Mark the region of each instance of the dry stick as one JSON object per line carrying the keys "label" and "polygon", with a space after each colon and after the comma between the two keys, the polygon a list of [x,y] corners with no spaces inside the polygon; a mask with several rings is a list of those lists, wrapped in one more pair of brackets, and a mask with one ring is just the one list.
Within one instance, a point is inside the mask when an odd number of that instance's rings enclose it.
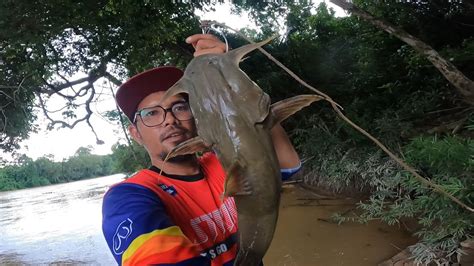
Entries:
{"label": "dry stick", "polygon": [[[322,96],[326,101],[330,102],[332,107],[340,117],[354,128],[370,139],[394,160],[406,170],[412,174],[422,183],[429,187],[433,187],[433,190],[447,197],[457,204],[471,212],[474,212],[474,208],[470,207],[462,202],[457,198],[446,191],[440,186],[423,177],[417,173],[415,169],[410,166],[403,161],[394,154],[378,140],[363,129],[361,128],[344,115],[341,111],[342,107],[328,96],[305,82],[293,72],[285,66],[264,49],[260,47],[258,49],[264,54],[272,61],[283,69],[292,77],[299,82],[304,86]],[[216,25],[227,28],[235,32],[240,36],[246,40],[251,43],[256,43],[240,32],[224,24],[219,23],[215,22]]]}
{"label": "dry stick", "polygon": [[162,176],[163,170],[164,167],[166,163],[170,158],[170,154],[171,152],[167,154],[160,167],[159,178],[158,176],[157,182],[160,181],[160,177]]}
{"label": "dry stick", "polygon": [[123,133],[132,152],[133,158],[134,156],[135,161],[138,161],[138,158],[134,148],[133,149],[132,143],[127,133],[125,126],[125,122],[122,117],[120,109],[117,103],[115,94],[111,85],[111,83],[109,80],[108,84],[113,98],[114,98],[116,110],[118,111],[119,119]]}

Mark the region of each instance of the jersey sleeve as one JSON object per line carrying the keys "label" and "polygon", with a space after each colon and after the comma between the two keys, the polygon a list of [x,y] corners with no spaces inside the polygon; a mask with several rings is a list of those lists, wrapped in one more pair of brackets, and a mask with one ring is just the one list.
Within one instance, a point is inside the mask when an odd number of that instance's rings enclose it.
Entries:
{"label": "jersey sleeve", "polygon": [[[219,165],[219,171],[221,171],[223,176],[225,176],[225,171],[224,171],[220,162],[216,155],[213,151],[205,153],[202,157],[201,155],[200,159],[199,159],[203,165],[215,165],[213,166]],[[299,166],[297,166],[293,168],[281,168],[280,170],[282,182],[287,180],[301,169],[302,165],[301,160],[298,165]],[[213,168],[214,171],[217,168]]]}
{"label": "jersey sleeve", "polygon": [[106,241],[115,259],[119,265],[173,265],[177,266],[190,265],[210,265],[209,260],[201,256],[196,246],[186,237],[178,226],[174,225],[166,213],[163,205],[158,196],[148,189],[137,184],[121,183],[111,188],[104,196],[102,211],[103,215],[102,228]]}
{"label": "jersey sleeve", "polygon": [[293,168],[284,168],[280,169],[280,170],[282,177],[282,181],[285,181],[289,179],[289,178],[300,170],[302,165],[300,161],[299,165]]}

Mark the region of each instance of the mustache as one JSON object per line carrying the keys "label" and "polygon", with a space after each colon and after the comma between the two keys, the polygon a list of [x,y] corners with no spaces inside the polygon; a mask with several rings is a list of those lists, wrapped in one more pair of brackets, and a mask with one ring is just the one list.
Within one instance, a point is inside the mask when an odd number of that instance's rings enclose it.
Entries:
{"label": "mustache", "polygon": [[160,141],[163,141],[171,136],[171,135],[176,134],[184,134],[189,132],[190,131],[185,128],[181,127],[182,126],[173,125],[166,131],[161,134],[160,135],[159,137]]}

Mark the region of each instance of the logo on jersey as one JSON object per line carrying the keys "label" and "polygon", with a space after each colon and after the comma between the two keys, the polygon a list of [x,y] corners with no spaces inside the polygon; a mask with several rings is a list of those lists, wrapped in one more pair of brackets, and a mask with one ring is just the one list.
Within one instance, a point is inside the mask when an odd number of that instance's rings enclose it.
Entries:
{"label": "logo on jersey", "polygon": [[227,233],[234,233],[237,229],[237,214],[235,206],[234,198],[226,198],[221,206],[217,209],[213,211],[194,218],[190,220],[190,224],[193,229],[195,234],[197,238],[192,241],[196,244],[202,244],[208,242],[208,241],[215,242],[218,236],[222,234],[223,236]]}
{"label": "logo on jersey", "polygon": [[162,190],[166,192],[172,196],[175,196],[177,193],[176,189],[172,186],[168,186],[164,184],[159,184],[159,186]]}
{"label": "logo on jersey", "polygon": [[115,233],[113,237],[113,251],[115,255],[120,255],[125,251],[125,247],[124,243],[131,234],[133,229],[132,230],[132,225],[133,223],[131,219],[127,218],[127,219],[123,221],[118,225]]}

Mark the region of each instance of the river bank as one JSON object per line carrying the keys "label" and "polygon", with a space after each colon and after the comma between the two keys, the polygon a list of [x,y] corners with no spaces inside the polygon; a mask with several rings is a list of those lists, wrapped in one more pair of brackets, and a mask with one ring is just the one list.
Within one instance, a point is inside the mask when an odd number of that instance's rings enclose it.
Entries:
{"label": "river bank", "polygon": [[264,260],[265,265],[285,266],[302,265],[346,265],[357,266],[376,265],[392,257],[407,246],[415,243],[416,239],[403,229],[395,226],[391,226],[378,222],[372,222],[368,224],[346,223],[341,225],[331,222],[330,216],[336,212],[344,212],[354,208],[356,201],[352,199],[333,199],[318,200],[312,192],[297,186],[284,187],[279,219],[274,239],[270,248]]}

